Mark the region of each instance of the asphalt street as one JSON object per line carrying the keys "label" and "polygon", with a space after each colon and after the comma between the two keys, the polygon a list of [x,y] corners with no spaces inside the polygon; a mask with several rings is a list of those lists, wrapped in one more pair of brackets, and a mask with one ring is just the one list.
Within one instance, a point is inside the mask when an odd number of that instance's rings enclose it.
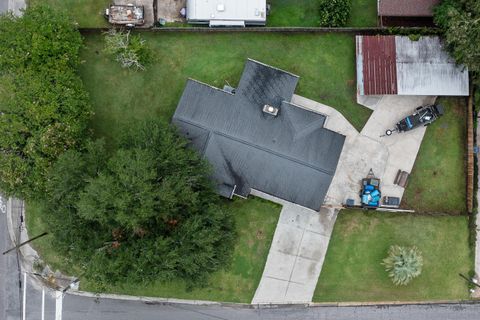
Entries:
{"label": "asphalt street", "polygon": [[[18,319],[20,312],[20,286],[16,252],[14,251],[6,255],[0,255],[0,319]],[[12,247],[12,244],[7,230],[6,207],[5,208],[6,200],[0,195],[0,251],[3,252]]]}
{"label": "asphalt street", "polygon": [[[428,320],[432,319],[439,320],[447,319],[466,320],[480,319],[480,304],[411,305],[397,306],[341,307],[319,307],[287,306],[283,307],[261,308],[229,306],[204,306],[180,304],[147,303],[140,301],[130,301],[110,299],[100,299],[93,297],[84,297],[66,294],[63,299],[63,320],[183,320],[260,320],[279,319],[306,320],[312,319],[371,320]],[[9,254],[0,256],[0,320],[20,320],[22,313],[23,287],[18,286],[20,278],[16,252],[12,250]],[[31,282],[27,281],[26,308],[26,320],[41,320],[42,307],[42,298],[41,289],[33,286]],[[0,204],[0,247],[1,253],[13,246],[9,237],[6,226],[7,221],[2,204],[7,203],[2,196]],[[45,302],[45,320],[55,320],[55,300],[51,291],[47,291]]]}

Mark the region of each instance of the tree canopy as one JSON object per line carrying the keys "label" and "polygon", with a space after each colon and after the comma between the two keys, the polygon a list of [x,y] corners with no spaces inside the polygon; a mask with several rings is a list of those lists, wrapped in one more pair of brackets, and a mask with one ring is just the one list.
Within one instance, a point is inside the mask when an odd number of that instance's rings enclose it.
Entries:
{"label": "tree canopy", "polygon": [[3,133],[0,137],[0,187],[4,192],[26,198],[32,198],[44,191],[44,182],[48,169],[61,154],[67,150],[80,148],[87,133],[87,123],[92,113],[87,94],[77,73],[79,62],[79,51],[82,45],[82,39],[77,29],[66,15],[45,5],[27,7],[22,17],[16,17],[10,14],[0,16],[0,129]]}
{"label": "tree canopy", "polygon": [[456,61],[467,66],[476,76],[480,70],[480,53],[479,49],[480,41],[480,2],[477,0],[444,0],[440,5],[436,7],[434,16],[435,22],[442,30],[444,34],[446,44]]}
{"label": "tree canopy", "polygon": [[78,264],[83,265],[88,277],[100,285],[110,282],[181,278],[190,283],[200,283],[209,273],[218,269],[228,262],[234,235],[234,219],[217,204],[219,200],[209,178],[209,167],[196,152],[187,147],[187,142],[171,128],[156,122],[143,122],[134,124],[119,140],[118,149],[111,154],[107,153],[103,139],[89,143],[85,152],[71,150],[60,156],[49,177],[47,186],[49,197],[46,201],[45,211],[50,228],[61,251]]}

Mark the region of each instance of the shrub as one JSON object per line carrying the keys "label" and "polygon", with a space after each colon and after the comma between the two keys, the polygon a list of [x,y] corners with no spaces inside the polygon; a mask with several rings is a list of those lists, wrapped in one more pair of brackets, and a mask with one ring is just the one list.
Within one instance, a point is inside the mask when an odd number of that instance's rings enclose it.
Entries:
{"label": "shrub", "polygon": [[383,260],[383,264],[390,277],[395,285],[406,285],[414,278],[420,275],[422,270],[423,260],[421,253],[415,246],[409,248],[396,245],[390,247],[388,257]]}
{"label": "shrub", "polygon": [[105,47],[104,52],[114,57],[115,61],[119,62],[123,68],[133,68],[141,70],[145,70],[145,65],[151,62],[152,56],[150,49],[146,46],[146,42],[138,35],[131,35],[130,30],[124,31],[122,30],[118,31],[115,29],[111,29],[105,33]]}
{"label": "shrub", "polygon": [[320,15],[320,26],[325,27],[341,27],[345,26],[350,15],[351,5],[351,0],[320,0],[320,9],[319,7]]}

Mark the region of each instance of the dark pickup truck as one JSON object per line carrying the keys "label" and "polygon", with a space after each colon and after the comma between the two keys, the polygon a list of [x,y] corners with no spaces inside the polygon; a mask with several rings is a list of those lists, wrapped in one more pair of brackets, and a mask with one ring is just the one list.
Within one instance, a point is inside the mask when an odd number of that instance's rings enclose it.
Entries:
{"label": "dark pickup truck", "polygon": [[416,108],[414,113],[401,120],[396,124],[395,131],[401,132],[408,131],[421,126],[426,126],[433,122],[437,119],[444,114],[444,108],[440,105],[427,105]]}

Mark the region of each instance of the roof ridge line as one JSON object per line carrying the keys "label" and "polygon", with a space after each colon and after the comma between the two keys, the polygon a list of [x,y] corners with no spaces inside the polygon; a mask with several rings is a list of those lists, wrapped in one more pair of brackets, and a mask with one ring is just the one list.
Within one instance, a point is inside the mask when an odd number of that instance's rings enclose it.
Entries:
{"label": "roof ridge line", "polygon": [[275,67],[272,66],[262,62],[256,60],[251,58],[247,58],[247,61],[250,61],[270,68],[273,69],[277,70],[295,77],[298,78],[300,78],[301,77],[297,75],[285,70]]}
{"label": "roof ridge line", "polygon": [[[219,131],[213,130],[209,130],[204,128],[210,132],[244,144],[264,151],[277,156],[297,163],[311,168],[317,171],[319,171],[328,175],[334,175],[334,170],[333,172],[326,169],[320,168],[313,165],[300,160],[280,153],[254,143],[235,137]],[[177,117],[176,119],[181,121],[198,127],[203,128],[201,125],[193,121],[186,120],[182,118]],[[209,140],[208,142],[210,142],[210,138]]]}
{"label": "roof ridge line", "polygon": [[213,89],[229,95],[231,95],[233,96],[234,94],[224,90],[216,87],[207,83],[194,79],[189,77],[188,79],[187,77],[187,82],[190,81],[209,87]]}

